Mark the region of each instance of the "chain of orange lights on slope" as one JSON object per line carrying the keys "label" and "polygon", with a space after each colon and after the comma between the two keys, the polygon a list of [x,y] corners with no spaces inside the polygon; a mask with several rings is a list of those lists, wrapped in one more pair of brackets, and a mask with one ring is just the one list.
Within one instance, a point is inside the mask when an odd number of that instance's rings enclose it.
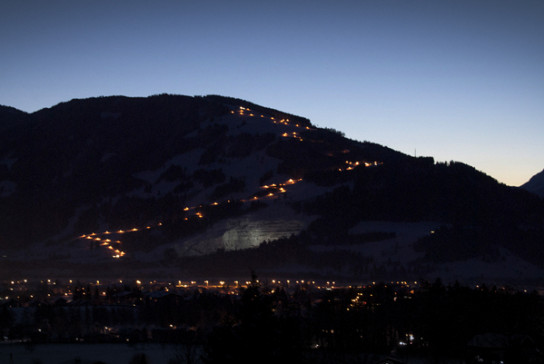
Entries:
{"label": "chain of orange lights on slope", "polygon": [[[123,234],[136,232],[163,226],[162,221],[154,225],[149,225],[144,228],[135,227],[127,229],[121,229],[113,232],[107,231],[100,233],[83,234],[77,238],[94,241],[112,253],[112,258],[119,259],[125,256],[126,252],[120,249],[122,242],[121,240],[113,240],[106,237],[112,234]],[[277,198],[279,194],[287,193],[286,188],[302,181],[302,179],[289,179],[282,183],[277,183],[261,186],[260,189],[269,191],[269,193],[261,197],[253,196],[247,199],[240,199],[239,202],[246,203],[260,200]],[[361,166],[367,167],[376,166],[383,164],[382,162],[351,161],[345,160],[346,168],[338,168],[339,172],[350,171]],[[294,126],[298,128],[303,128],[307,130],[313,130],[309,127],[298,124],[291,124],[290,119],[282,119],[278,120],[273,117],[268,117],[273,123],[288,126]],[[230,114],[236,114],[243,116],[256,117],[253,113],[246,114],[251,109],[240,106],[238,113],[232,110]],[[280,136],[293,138],[300,141],[304,140],[299,136],[297,132],[293,132],[289,133],[285,132]],[[202,204],[198,206],[187,206],[182,211],[187,212],[205,207]],[[231,199],[224,202],[214,202],[206,206],[217,206],[231,203]],[[196,211],[193,215],[200,219],[205,218],[201,211]],[[185,217],[183,220],[188,221],[189,217]],[[266,118],[262,113],[260,118]]]}

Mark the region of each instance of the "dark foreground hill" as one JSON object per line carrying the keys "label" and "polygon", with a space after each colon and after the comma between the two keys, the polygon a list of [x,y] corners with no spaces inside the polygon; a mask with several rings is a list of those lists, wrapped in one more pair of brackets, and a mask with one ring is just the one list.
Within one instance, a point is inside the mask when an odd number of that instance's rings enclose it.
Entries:
{"label": "dark foreground hill", "polygon": [[0,107],[0,245],[3,275],[18,278],[27,276],[106,277],[246,277],[252,269],[262,275],[338,277],[351,280],[402,280],[441,276],[446,279],[502,281],[514,283],[536,281],[543,275],[544,207],[542,199],[521,189],[505,186],[462,162],[437,163],[431,158],[414,158],[373,143],[349,140],[336,130],[315,127],[310,120],[236,99],[217,96],[195,97],[160,95],[146,98],[106,97],[70,101],[30,114],[6,107]]}

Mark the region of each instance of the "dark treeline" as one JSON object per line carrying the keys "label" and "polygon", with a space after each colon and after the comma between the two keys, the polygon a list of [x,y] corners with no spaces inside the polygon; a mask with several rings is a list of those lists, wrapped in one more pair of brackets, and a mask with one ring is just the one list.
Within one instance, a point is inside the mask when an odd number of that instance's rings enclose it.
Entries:
{"label": "dark treeline", "polygon": [[[260,362],[275,363],[288,358],[298,362],[343,362],[374,362],[381,356],[392,354],[399,360],[417,357],[429,362],[456,360],[468,362],[490,362],[498,358],[504,363],[517,363],[542,362],[543,358],[539,351],[544,343],[544,312],[541,298],[534,294],[509,293],[501,289],[482,287],[471,289],[457,285],[445,287],[438,281],[415,292],[408,287],[382,284],[360,289],[345,289],[321,292],[316,296],[302,288],[289,295],[283,290],[267,290],[254,285],[245,291],[234,315],[214,329],[205,342],[205,361],[210,363],[231,362],[245,362],[258,357]],[[480,346],[481,337],[505,338],[508,344],[502,347]]]}
{"label": "dark treeline", "polygon": [[541,363],[543,359],[541,352],[544,347],[544,301],[535,293],[523,293],[502,288],[445,286],[438,280],[432,284],[383,284],[337,289],[318,289],[309,285],[291,286],[259,283],[255,280],[246,287],[224,287],[218,290],[190,289],[182,291],[162,289],[146,292],[139,287],[121,286],[104,287],[76,286],[72,302],[60,299],[50,302],[38,299],[6,302],[0,306],[0,330],[5,338],[12,340],[28,340],[32,343],[61,342],[160,342],[177,343],[186,361],[211,363],[246,362],[275,363],[286,360],[299,363],[374,363],[390,355],[402,360],[418,358],[424,362],[441,362],[448,360],[468,362]]}

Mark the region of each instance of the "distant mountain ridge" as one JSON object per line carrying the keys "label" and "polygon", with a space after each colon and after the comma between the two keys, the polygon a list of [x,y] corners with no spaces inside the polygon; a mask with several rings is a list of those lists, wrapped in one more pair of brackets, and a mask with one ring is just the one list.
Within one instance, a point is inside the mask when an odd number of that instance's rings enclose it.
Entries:
{"label": "distant mountain ridge", "polygon": [[522,189],[508,187],[460,162],[436,163],[429,157],[415,158],[374,143],[350,140],[335,130],[315,127],[308,119],[238,99],[214,95],[194,97],[162,94],[139,99],[120,96],[77,99],[29,114],[7,107],[0,107],[0,248],[4,273],[12,276],[34,274],[122,277],[134,275],[187,277],[206,276],[244,276],[251,270],[282,275],[299,274],[343,277],[347,279],[405,279],[440,275],[454,279],[491,279],[523,281],[539,278],[544,266],[543,240],[544,208],[542,200]]}
{"label": "distant mountain ridge", "polygon": [[521,186],[521,188],[534,193],[542,197],[544,197],[544,170],[535,175],[527,182]]}

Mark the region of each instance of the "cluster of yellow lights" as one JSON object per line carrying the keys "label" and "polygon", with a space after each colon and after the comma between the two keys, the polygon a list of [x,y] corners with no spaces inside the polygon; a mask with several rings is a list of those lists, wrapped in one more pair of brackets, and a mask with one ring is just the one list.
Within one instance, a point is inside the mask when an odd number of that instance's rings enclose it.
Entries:
{"label": "cluster of yellow lights", "polygon": [[[302,178],[296,179],[297,180],[291,178],[286,181],[282,183],[276,183],[268,185],[264,185],[259,188],[269,191],[269,193],[262,197],[253,196],[251,199],[252,201],[260,199],[267,198],[277,197],[277,194],[285,193],[287,192],[285,188],[285,187],[296,184],[297,183],[302,181],[303,179]],[[246,200],[242,200],[243,202]]]}
{"label": "cluster of yellow lights", "polygon": [[[114,232],[106,231],[99,233],[84,234],[78,237],[81,239],[92,240],[98,242],[112,253],[112,258],[117,259],[121,258],[127,254],[120,249],[121,241],[104,238],[104,236],[112,234],[122,234],[136,232],[146,229],[150,229],[155,226],[148,225],[144,228],[134,227],[126,230],[121,229]],[[287,193],[286,187],[290,186],[302,181],[302,179],[291,179],[284,182],[261,186],[260,188],[269,191],[266,195],[261,196],[254,195],[247,199],[238,200],[243,203],[265,199],[270,199],[277,198],[279,194]],[[351,161],[345,160],[346,167],[337,169],[341,172],[352,170],[360,166],[368,167],[381,165],[381,162]],[[275,124],[279,124],[287,126],[293,126],[310,130],[310,127],[301,125],[297,123],[291,124],[290,119],[282,119],[278,120],[274,117],[270,117],[260,114],[260,118],[268,118]],[[240,106],[237,113],[233,109],[230,114],[237,114],[241,116],[257,117],[252,113],[250,108]],[[303,142],[303,138],[296,132],[285,132],[280,135],[287,138],[293,138]],[[204,207],[202,204],[198,206],[187,206],[183,208],[184,213]],[[195,211],[193,215],[200,219],[204,218],[202,211]],[[207,206],[219,206],[220,202],[213,202]],[[220,204],[231,203],[231,199]],[[183,220],[188,221],[190,217],[186,216]],[[163,224],[159,222],[155,227],[159,227]]]}
{"label": "cluster of yellow lights", "polygon": [[303,138],[299,136],[297,132],[292,132],[290,133],[286,132],[282,134],[282,137],[287,138],[293,138],[300,141],[303,141]]}
{"label": "cluster of yellow lights", "polygon": [[[301,179],[289,179],[282,183],[276,183],[268,185],[264,185],[259,188],[267,190],[270,192],[262,197],[257,196],[253,196],[247,199],[240,199],[239,202],[245,203],[259,200],[264,199],[268,199],[272,198],[277,197],[278,194],[287,192],[285,188],[286,186],[293,185],[303,180]],[[199,209],[204,207],[204,205],[197,206],[187,206],[183,208],[183,211],[186,212]],[[231,200],[228,200],[221,203],[217,202],[214,202],[206,206],[213,207],[231,203]],[[204,214],[200,211],[196,211],[193,215],[199,218],[204,218]],[[184,220],[188,221],[190,217],[185,217]]]}
{"label": "cluster of yellow lights", "polygon": [[271,120],[274,124],[278,124],[288,126],[294,126],[298,128],[302,128],[307,130],[311,130],[312,129],[308,126],[304,126],[298,123],[296,123],[292,124],[290,120],[291,119],[286,118],[282,119],[276,119],[275,117],[267,116],[266,116],[262,114],[257,115],[251,112],[252,110],[249,108],[245,108],[247,107],[240,106],[237,112],[233,110],[230,111],[231,114],[236,114],[240,116],[258,117],[267,119]]}
{"label": "cluster of yellow lights", "polygon": [[372,162],[362,161],[350,161],[346,160],[345,163],[346,167],[344,168],[338,168],[338,171],[342,172],[345,171],[350,171],[356,168],[361,166],[368,167],[377,166],[383,164],[382,162],[378,162],[376,161]]}
{"label": "cluster of yellow lights", "polygon": [[[140,231],[142,229],[135,227],[128,229],[122,229],[112,232],[107,230],[103,232],[99,233],[94,232],[89,234],[84,234],[78,237],[80,239],[90,240],[92,241],[99,242],[99,246],[106,248],[112,254],[112,258],[117,259],[124,257],[126,254],[126,252],[120,249],[122,242],[121,240],[113,240],[104,236],[115,235],[119,235],[136,232]],[[149,225],[144,228],[148,230],[153,227]],[[162,226],[161,221],[155,226]]]}
{"label": "cluster of yellow lights", "polygon": [[351,299],[351,302],[350,307],[362,306],[367,305],[367,301],[363,299],[364,294],[362,292],[358,292],[355,298]]}

